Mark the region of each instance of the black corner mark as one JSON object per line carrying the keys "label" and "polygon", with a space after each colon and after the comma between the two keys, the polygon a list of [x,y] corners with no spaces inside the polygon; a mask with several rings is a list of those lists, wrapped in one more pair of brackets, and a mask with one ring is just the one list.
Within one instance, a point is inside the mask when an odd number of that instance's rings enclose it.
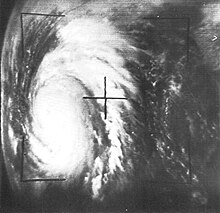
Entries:
{"label": "black corner mark", "polygon": [[20,15],[20,19],[21,35],[21,42],[22,50],[21,55],[22,53],[22,58],[24,58],[24,33],[23,20],[23,16],[26,15],[39,16],[54,17],[65,17],[65,15],[63,14],[47,14],[39,13],[35,13],[21,12]]}
{"label": "black corner mark", "polygon": [[21,156],[21,163],[20,178],[20,182],[35,182],[39,181],[37,182],[48,181],[64,181],[67,179],[65,178],[42,178],[28,179],[24,179],[24,157],[28,154],[25,151],[25,136],[24,136],[21,143],[21,151],[22,149]]}
{"label": "black corner mark", "polygon": [[63,17],[66,15],[62,14],[50,14],[38,13],[34,13],[22,12],[21,15],[31,15],[44,16],[58,17]]}

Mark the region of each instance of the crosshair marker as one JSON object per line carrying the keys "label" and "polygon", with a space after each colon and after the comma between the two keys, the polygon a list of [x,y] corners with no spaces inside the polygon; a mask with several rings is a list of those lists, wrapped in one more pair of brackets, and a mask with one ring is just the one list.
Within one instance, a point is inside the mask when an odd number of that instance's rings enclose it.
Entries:
{"label": "crosshair marker", "polygon": [[123,99],[126,100],[128,99],[124,97],[107,97],[106,81],[106,77],[104,77],[104,96],[102,97],[94,97],[96,96],[92,97],[83,97],[83,99],[104,99],[104,108],[105,120],[107,117],[107,101],[108,99],[123,100]]}

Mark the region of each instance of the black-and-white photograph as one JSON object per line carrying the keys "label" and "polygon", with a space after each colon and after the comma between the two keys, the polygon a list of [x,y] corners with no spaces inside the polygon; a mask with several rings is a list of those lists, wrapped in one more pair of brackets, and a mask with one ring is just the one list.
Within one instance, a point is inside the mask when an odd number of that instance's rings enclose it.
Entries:
{"label": "black-and-white photograph", "polygon": [[0,155],[0,213],[139,213],[220,213],[220,0],[0,0],[1,27],[0,38],[1,72],[1,132]]}

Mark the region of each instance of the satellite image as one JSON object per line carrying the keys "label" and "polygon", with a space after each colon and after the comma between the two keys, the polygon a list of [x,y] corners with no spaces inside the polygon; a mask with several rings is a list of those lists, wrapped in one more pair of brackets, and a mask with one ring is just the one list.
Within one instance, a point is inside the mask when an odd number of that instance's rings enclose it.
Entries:
{"label": "satellite image", "polygon": [[220,213],[220,2],[216,0],[47,0],[2,0],[1,5],[1,93],[1,135],[0,158],[0,210],[4,213],[57,213],[94,212],[183,213]]}

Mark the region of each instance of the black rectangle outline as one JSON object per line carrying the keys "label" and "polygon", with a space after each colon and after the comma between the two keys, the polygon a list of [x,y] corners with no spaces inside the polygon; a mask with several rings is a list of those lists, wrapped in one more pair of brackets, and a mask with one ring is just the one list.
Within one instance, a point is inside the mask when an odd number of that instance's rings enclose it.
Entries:
{"label": "black rectangle outline", "polygon": [[[150,20],[161,20],[159,19],[166,20],[183,20],[187,21],[187,27],[186,32],[187,30],[186,45],[186,51],[187,63],[187,67],[189,64],[189,60],[190,36],[189,37],[190,31],[190,18],[188,17],[148,17],[143,19]],[[176,184],[184,184],[189,185],[187,184],[192,184],[192,172],[191,153],[191,144],[189,140],[187,147],[188,145],[188,156],[189,160],[188,164],[189,174],[189,182],[183,183],[185,182],[174,182],[154,181],[146,181],[149,183],[157,183]],[[22,55],[22,59],[24,56],[24,41],[23,22],[23,15],[33,15],[46,16],[61,17],[65,17],[65,15],[50,14],[34,13],[28,13],[22,12],[24,13],[20,13],[21,31],[21,35]],[[64,181],[67,179],[32,179],[24,180],[23,177],[23,173],[24,153],[24,139],[22,142],[22,157],[21,174],[21,182],[25,182],[44,181]]]}

